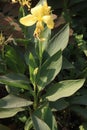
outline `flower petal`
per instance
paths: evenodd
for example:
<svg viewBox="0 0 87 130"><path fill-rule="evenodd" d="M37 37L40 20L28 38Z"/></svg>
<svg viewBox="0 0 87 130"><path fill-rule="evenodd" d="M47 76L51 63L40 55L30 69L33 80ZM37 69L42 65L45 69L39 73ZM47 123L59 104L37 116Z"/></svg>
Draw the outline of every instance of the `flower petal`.
<svg viewBox="0 0 87 130"><path fill-rule="evenodd" d="M48 28L53 29L54 25L53 19L51 15L45 15L47 16L43 16L43 22L46 23Z"/></svg>
<svg viewBox="0 0 87 130"><path fill-rule="evenodd" d="M37 17L39 19L37 20L41 19L42 15L43 17L43 9L42 5L37 5L37 6L31 9L31 13L32 15Z"/></svg>
<svg viewBox="0 0 87 130"><path fill-rule="evenodd" d="M28 15L24 17L20 18L20 23L26 26L30 26L36 23L37 20L35 16L34 18L34 16L30 14L31 15Z"/></svg>

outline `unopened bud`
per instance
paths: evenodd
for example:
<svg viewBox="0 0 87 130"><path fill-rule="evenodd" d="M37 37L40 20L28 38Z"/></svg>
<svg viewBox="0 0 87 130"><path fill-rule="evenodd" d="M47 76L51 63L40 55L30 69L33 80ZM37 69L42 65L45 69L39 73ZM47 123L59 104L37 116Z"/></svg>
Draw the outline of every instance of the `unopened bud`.
<svg viewBox="0 0 87 130"><path fill-rule="evenodd" d="M33 74L36 75L37 75L38 71L38 66L36 69L35 67Z"/></svg>

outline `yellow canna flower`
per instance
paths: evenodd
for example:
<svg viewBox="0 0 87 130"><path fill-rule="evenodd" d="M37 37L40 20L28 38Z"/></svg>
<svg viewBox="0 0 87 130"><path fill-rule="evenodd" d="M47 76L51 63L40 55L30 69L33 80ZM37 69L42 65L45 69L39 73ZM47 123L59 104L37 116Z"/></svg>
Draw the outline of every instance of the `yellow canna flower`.
<svg viewBox="0 0 87 130"><path fill-rule="evenodd" d="M23 17L20 19L20 23L26 26L31 26L36 23L36 28L34 32L34 36L36 37L40 37L40 33L44 30L44 22L46 24L48 28L53 29L54 25L52 14L51 9L51 7L47 5L47 4L46 0L43 4L40 4L33 8L31 8L31 14L27 15L28 16Z"/></svg>
<svg viewBox="0 0 87 130"><path fill-rule="evenodd" d="M32 0L12 0L12 3L16 3L19 2L21 6L25 6L26 5L29 9L31 4L30 1Z"/></svg>

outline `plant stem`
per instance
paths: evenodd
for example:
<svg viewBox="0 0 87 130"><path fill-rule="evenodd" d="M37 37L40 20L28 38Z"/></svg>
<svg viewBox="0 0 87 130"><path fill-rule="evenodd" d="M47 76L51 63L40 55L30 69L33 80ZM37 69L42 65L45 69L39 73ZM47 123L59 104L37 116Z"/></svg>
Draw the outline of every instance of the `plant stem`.
<svg viewBox="0 0 87 130"><path fill-rule="evenodd" d="M38 102L37 91L37 87L38 86L34 85L34 102L33 107L35 111L37 107L38 106Z"/></svg>
<svg viewBox="0 0 87 130"><path fill-rule="evenodd" d="M41 68L42 60L42 44L39 40L39 56L40 66Z"/></svg>

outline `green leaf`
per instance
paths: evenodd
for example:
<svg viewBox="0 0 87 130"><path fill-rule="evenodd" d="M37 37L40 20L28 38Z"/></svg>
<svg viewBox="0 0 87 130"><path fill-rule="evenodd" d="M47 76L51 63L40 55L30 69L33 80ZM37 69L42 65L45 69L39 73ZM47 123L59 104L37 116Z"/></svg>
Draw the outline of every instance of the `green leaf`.
<svg viewBox="0 0 87 130"><path fill-rule="evenodd" d="M66 47L68 43L69 35L69 25L68 24L66 25L56 34L55 33L55 37L54 35L53 38L49 41L46 51L46 53L50 56L54 55L54 54L60 50L64 50Z"/></svg>
<svg viewBox="0 0 87 130"><path fill-rule="evenodd" d="M57 130L57 124L54 116L50 108L48 103L45 102L44 104L35 111L34 110L34 115L41 119L49 126L51 130Z"/></svg>
<svg viewBox="0 0 87 130"><path fill-rule="evenodd" d="M18 44L22 44L21 45L26 47L27 45L31 43L30 40L30 39L19 38L15 38L15 42Z"/></svg>
<svg viewBox="0 0 87 130"><path fill-rule="evenodd" d="M0 130L11 130L9 128L4 125L0 124Z"/></svg>
<svg viewBox="0 0 87 130"><path fill-rule="evenodd" d="M32 54L36 60L36 56L35 47L34 43L29 42L27 46L27 49L26 49L24 57L25 57L26 64L29 65L29 54L32 53Z"/></svg>
<svg viewBox="0 0 87 130"><path fill-rule="evenodd" d="M46 95L45 95L48 100L51 101L55 101L61 98L71 96L73 94L83 86L85 79L80 79L76 80L68 80L62 81L51 86L49 86L51 87L47 89L47 91Z"/></svg>
<svg viewBox="0 0 87 130"><path fill-rule="evenodd" d="M37 117L37 116L32 115L32 119L35 130L51 130L45 122Z"/></svg>
<svg viewBox="0 0 87 130"><path fill-rule="evenodd" d="M43 53L47 46L51 35L51 30L50 29L46 27L42 33L41 32L41 37L45 39L46 40L42 41L41 45L42 43L42 53Z"/></svg>
<svg viewBox="0 0 87 130"><path fill-rule="evenodd" d="M6 46L6 53L5 56L6 56L6 63L11 70L15 72L18 72L18 73L24 73L25 70L25 63L24 64L23 55L21 54L21 51L19 51L21 49L14 46L13 47L10 46ZM13 47L14 47L14 48ZM19 50L18 49L19 49Z"/></svg>
<svg viewBox="0 0 87 130"><path fill-rule="evenodd" d="M9 94L9 95L6 96L0 99L0 108L15 108L27 106L32 105L33 102L27 100L23 98L21 98L17 96Z"/></svg>
<svg viewBox="0 0 87 130"><path fill-rule="evenodd" d="M57 124L55 118L52 113L51 108L50 110L49 106L45 106L47 107L44 107L42 111L43 113L42 112L43 116L43 119L50 128L52 130L57 130Z"/></svg>
<svg viewBox="0 0 87 130"><path fill-rule="evenodd" d="M37 67L36 61L35 60L32 54L33 53L30 53L29 58L29 69L30 75L30 79L33 85L34 82L35 84L35 78L36 74L35 76L34 71Z"/></svg>
<svg viewBox="0 0 87 130"><path fill-rule="evenodd" d="M62 69L71 69L75 68L73 64L68 61L64 56L63 58L63 62Z"/></svg>
<svg viewBox="0 0 87 130"><path fill-rule="evenodd" d="M53 111L59 111L64 109L68 107L69 105L69 104L66 100L65 101L63 97L62 99L56 100L58 101L50 102L50 106Z"/></svg>
<svg viewBox="0 0 87 130"><path fill-rule="evenodd" d="M52 130L52 113L49 107L50 106L45 106L42 111L43 117L43 119Z"/></svg>
<svg viewBox="0 0 87 130"><path fill-rule="evenodd" d="M5 85L6 91L9 93L14 95L18 95L21 91L21 89L17 87L13 87L11 86Z"/></svg>
<svg viewBox="0 0 87 130"><path fill-rule="evenodd" d="M26 122L24 128L24 130L30 130L32 128L33 124L31 118L29 117Z"/></svg>
<svg viewBox="0 0 87 130"><path fill-rule="evenodd" d="M85 50L87 49L83 50L85 55L86 55L87 58L87 50Z"/></svg>
<svg viewBox="0 0 87 130"><path fill-rule="evenodd" d="M32 90L31 89L29 82L29 81L25 75L13 73L9 73L9 74L2 76L0 76L0 83L6 84L6 85L20 88L28 90Z"/></svg>
<svg viewBox="0 0 87 130"><path fill-rule="evenodd" d="M57 123L55 117L53 115L52 120L52 130L58 130L57 125Z"/></svg>
<svg viewBox="0 0 87 130"><path fill-rule="evenodd" d="M38 83L38 86L42 87L42 88L49 84L56 76L60 71L62 66L62 56L61 51L58 51L58 52L48 59L46 61L42 66L40 71L40 75L37 85Z"/></svg>
<svg viewBox="0 0 87 130"><path fill-rule="evenodd" d="M36 25L35 24L33 25L25 28L29 29L28 30L26 34L26 38L29 38L33 44L34 40L34 36L33 36ZM25 26L24 25L24 27L25 27Z"/></svg>
<svg viewBox="0 0 87 130"><path fill-rule="evenodd" d="M24 109L22 108L7 108L9 109L5 108L7 109L1 108L0 109L0 118L6 118L11 117L15 115L19 112L24 111Z"/></svg>

